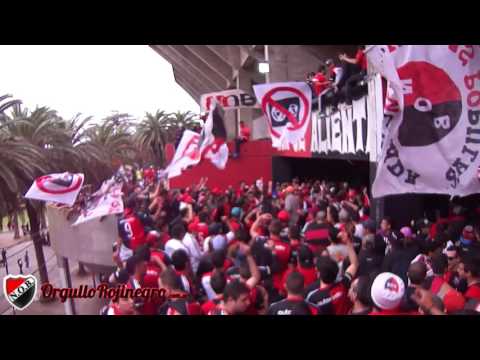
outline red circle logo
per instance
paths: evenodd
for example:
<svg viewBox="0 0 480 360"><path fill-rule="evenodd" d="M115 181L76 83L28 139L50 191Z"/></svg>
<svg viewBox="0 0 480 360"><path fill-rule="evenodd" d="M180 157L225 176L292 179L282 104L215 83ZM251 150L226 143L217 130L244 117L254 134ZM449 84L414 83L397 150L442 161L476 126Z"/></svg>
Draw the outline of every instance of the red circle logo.
<svg viewBox="0 0 480 360"><path fill-rule="evenodd" d="M459 121L462 110L461 94L457 86L444 70L424 61L414 61L406 64L398 69L398 74L403 83L404 99L403 119L399 128L398 139L401 146L426 146L431 145L441 140L453 130Z"/></svg>
<svg viewBox="0 0 480 360"><path fill-rule="evenodd" d="M270 118L269 127L272 134L276 137L280 137L282 135L273 129L276 127L288 126L288 130L293 131L303 127L308 118L309 112L309 101L301 91L292 87L278 87L270 90L263 96L262 103L262 110ZM274 100L273 95L281 91L294 93L294 97L287 98L280 100ZM301 106L303 106L303 115L300 120Z"/></svg>
<svg viewBox="0 0 480 360"><path fill-rule="evenodd" d="M76 174L65 173L53 176L49 175L43 176L37 179L36 180L36 184L39 189L44 192L50 194L58 195L65 194L78 190L82 184L83 180L82 177Z"/></svg>

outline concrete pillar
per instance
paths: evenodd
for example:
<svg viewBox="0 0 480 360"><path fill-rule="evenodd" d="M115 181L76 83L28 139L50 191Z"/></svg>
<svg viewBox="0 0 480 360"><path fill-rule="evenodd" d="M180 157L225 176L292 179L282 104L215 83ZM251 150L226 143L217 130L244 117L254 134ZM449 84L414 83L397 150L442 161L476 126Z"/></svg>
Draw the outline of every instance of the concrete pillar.
<svg viewBox="0 0 480 360"><path fill-rule="evenodd" d="M251 84L251 80L250 76L247 71L243 70L244 69L239 69L238 74L236 80L236 84L237 88L243 90L247 92L254 97L254 95ZM237 125L239 128L239 120L243 120L248 127L252 130L252 109L237 109L237 118L238 120Z"/></svg>
<svg viewBox="0 0 480 360"><path fill-rule="evenodd" d="M60 276L61 288L73 288L70 272L68 260L67 258L61 256L57 256L57 262L59 270ZM74 301L72 298L68 298L64 303L65 313L67 315L76 315L76 311Z"/></svg>

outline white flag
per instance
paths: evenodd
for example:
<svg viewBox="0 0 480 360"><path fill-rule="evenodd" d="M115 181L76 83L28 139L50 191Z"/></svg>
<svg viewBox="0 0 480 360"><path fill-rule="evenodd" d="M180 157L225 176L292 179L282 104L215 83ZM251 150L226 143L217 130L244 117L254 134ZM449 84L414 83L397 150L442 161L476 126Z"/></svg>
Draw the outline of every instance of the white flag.
<svg viewBox="0 0 480 360"><path fill-rule="evenodd" d="M95 193L91 197L87 202L87 208L83 209L80 215L72 226L76 226L96 218L109 215L123 213L124 210L122 198L122 183L116 183L113 177L103 183L100 189Z"/></svg>
<svg viewBox="0 0 480 360"><path fill-rule="evenodd" d="M214 102L201 134L199 142L200 152L203 158L209 159L218 169L225 169L228 160L229 152L226 142L227 135L224 120L224 111L222 107L218 102Z"/></svg>
<svg viewBox="0 0 480 360"><path fill-rule="evenodd" d="M384 130L385 135L375 181L372 190L374 197L405 193L433 193L463 196L480 192L480 182L477 176L477 171L480 164L480 88L480 47L468 45L455 46L441 45L407 45L397 47L390 53L402 86L402 94L400 99L395 91L387 92L387 100L385 105Z"/></svg>
<svg viewBox="0 0 480 360"><path fill-rule="evenodd" d="M74 174L66 172L64 173L58 173L46 175L36 179L28 191L25 195L25 198L46 201L55 202L72 206L74 203L82 187L84 179L84 174Z"/></svg>
<svg viewBox="0 0 480 360"><path fill-rule="evenodd" d="M258 101L260 104L268 122L272 141L272 146L278 149L286 146L293 145L304 138L306 131L311 120L311 109L312 95L310 87L306 82L286 82L284 83L276 83L256 85L253 88Z"/></svg>
<svg viewBox="0 0 480 360"><path fill-rule="evenodd" d="M169 179L179 176L187 167L198 164L201 159L201 155L199 145L200 136L199 134L189 130L185 130L183 134L182 138L177 148L174 156L171 162L165 170L168 175Z"/></svg>

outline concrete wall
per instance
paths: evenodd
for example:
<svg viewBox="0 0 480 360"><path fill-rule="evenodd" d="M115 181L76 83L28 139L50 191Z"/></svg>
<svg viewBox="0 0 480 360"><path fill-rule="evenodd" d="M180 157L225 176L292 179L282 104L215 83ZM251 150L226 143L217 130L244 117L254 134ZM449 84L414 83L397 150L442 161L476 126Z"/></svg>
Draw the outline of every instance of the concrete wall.
<svg viewBox="0 0 480 360"><path fill-rule="evenodd" d="M112 257L112 245L118 237L117 220L116 216L108 216L104 221L100 222L98 218L75 227L70 226L74 221L68 221L66 217L66 209L58 209L57 207L47 206L47 216L52 247L56 255L65 257L74 262L82 262L86 264L91 264L90 268L97 266L113 269L114 265Z"/></svg>

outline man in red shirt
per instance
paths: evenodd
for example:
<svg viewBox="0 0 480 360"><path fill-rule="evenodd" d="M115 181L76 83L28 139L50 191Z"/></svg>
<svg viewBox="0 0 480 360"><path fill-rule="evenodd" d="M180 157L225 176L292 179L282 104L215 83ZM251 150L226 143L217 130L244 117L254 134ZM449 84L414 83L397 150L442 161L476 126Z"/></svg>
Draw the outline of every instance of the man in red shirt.
<svg viewBox="0 0 480 360"><path fill-rule="evenodd" d="M231 156L235 159L239 158L240 152L240 146L241 144L250 140L251 132L247 125L246 125L244 121L241 120L239 123L240 127L240 132L239 136L235 140L235 150L233 155Z"/></svg>
<svg viewBox="0 0 480 360"><path fill-rule="evenodd" d="M344 234L342 240L347 246L350 265L346 270L344 274L338 282L337 280L339 269L338 264L329 256L320 256L317 261L317 267L320 281L314 282L306 291L307 295L306 300L316 305L319 309L319 314L342 315L346 315L351 308L351 304L348 298L348 291L352 281L357 273L358 265L358 259L351 240L348 234Z"/></svg>
<svg viewBox="0 0 480 360"><path fill-rule="evenodd" d="M466 280L467 284L467 289L464 296L467 301L471 299L480 300L480 258L466 257L460 263L458 267L458 273L460 277Z"/></svg>
<svg viewBox="0 0 480 360"><path fill-rule="evenodd" d="M208 315L244 315L251 303L250 296L250 290L248 286L244 283L238 280L234 280L226 285L222 300L218 306L214 309L209 312Z"/></svg>
<svg viewBox="0 0 480 360"><path fill-rule="evenodd" d="M288 277L286 283L286 287L288 294L286 299L280 301L272 304L271 305L268 312L269 315L315 315L318 313L318 309L313 305L306 302L303 297L304 287L304 277L298 272L292 272Z"/></svg>
<svg viewBox="0 0 480 360"><path fill-rule="evenodd" d="M366 56L364 52L366 46L362 45L358 47L357 52L354 58L350 58L345 54L341 54L338 58L342 61L356 66L357 70L355 74L351 76L346 80L345 89L345 97L347 105L351 105L352 103L353 91L357 84L364 79L367 74L367 61Z"/></svg>
<svg viewBox="0 0 480 360"><path fill-rule="evenodd" d="M323 91L327 89L330 84L330 82L325 75L326 69L325 65L322 64L319 68L317 73L313 76L312 80L314 92L316 97L320 96L320 95Z"/></svg>
<svg viewBox="0 0 480 360"><path fill-rule="evenodd" d="M120 258L122 262L129 258L137 248L146 242L146 237L143 224L135 212L137 205L137 199L135 195L131 195L128 199L125 205L124 214L123 218L118 221L119 244L120 248Z"/></svg>
<svg viewBox="0 0 480 360"><path fill-rule="evenodd" d="M273 286L279 293L283 293L283 282L282 284L283 277L288 268L289 261L291 256L291 249L289 243L285 242L280 239L280 233L282 229L282 225L279 220L275 219L271 223L269 227L270 238L267 242L267 247L272 251L274 262L272 271L273 273Z"/></svg>
<svg viewBox="0 0 480 360"><path fill-rule="evenodd" d="M202 315L203 313L200 304L193 299L190 295L183 290L181 278L176 273L174 269L165 269L160 276L159 287L165 289L165 294L167 298L166 302L160 306L159 313L161 315Z"/></svg>
<svg viewBox="0 0 480 360"><path fill-rule="evenodd" d="M143 176L145 180L146 185L153 183L155 176L155 170L153 166L150 166L150 167L144 170L144 172Z"/></svg>
<svg viewBox="0 0 480 360"><path fill-rule="evenodd" d="M214 271L210 278L210 286L216 295L213 299L207 301L202 305L202 309L204 314L208 314L212 311L217 307L218 307L223 299L223 293L227 284L227 280L224 271Z"/></svg>

